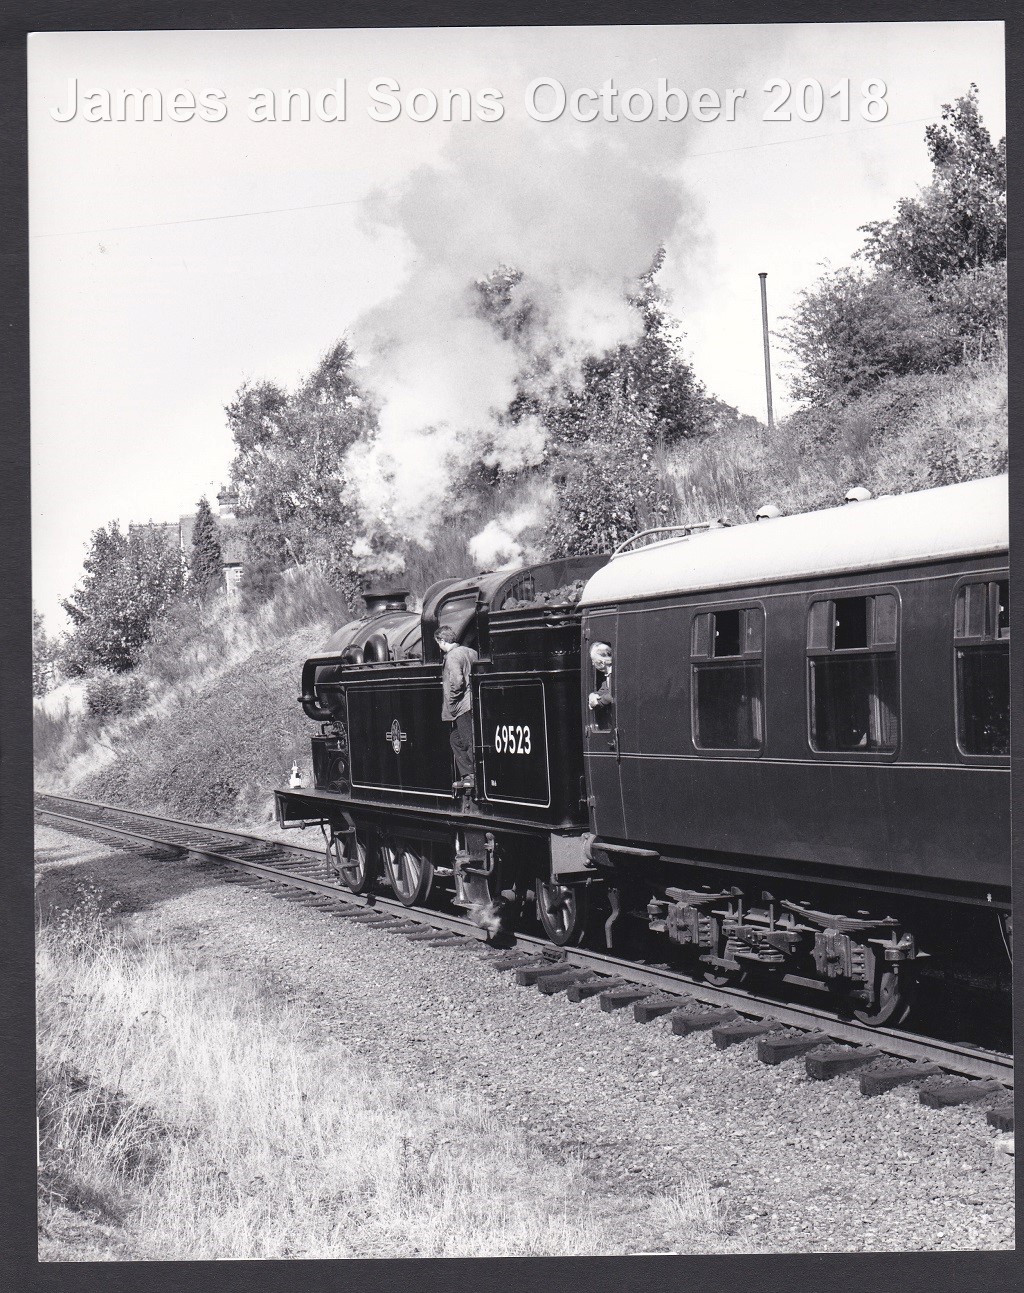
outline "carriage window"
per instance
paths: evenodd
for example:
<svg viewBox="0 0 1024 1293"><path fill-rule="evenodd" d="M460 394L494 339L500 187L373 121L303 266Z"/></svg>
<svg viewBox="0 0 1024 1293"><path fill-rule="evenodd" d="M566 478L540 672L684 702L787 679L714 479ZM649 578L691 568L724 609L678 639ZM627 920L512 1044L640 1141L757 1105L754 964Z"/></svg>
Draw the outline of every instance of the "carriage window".
<svg viewBox="0 0 1024 1293"><path fill-rule="evenodd" d="M604 641L597 641L591 646L589 654L591 665L592 683L588 698L592 727L602 731L611 731L614 727L614 695L612 690L613 654L610 644Z"/></svg>
<svg viewBox="0 0 1024 1293"><path fill-rule="evenodd" d="M957 592L954 621L954 638L956 689L956 724L958 745L963 753L973 755L1009 755L1009 584L1004 580L964 585Z"/></svg>
<svg viewBox="0 0 1024 1293"><path fill-rule="evenodd" d="M714 750L759 750L763 743L763 659L764 613L762 608L755 607L697 614L693 621L691 647L693 686L693 738L696 748Z"/></svg>
<svg viewBox="0 0 1024 1293"><path fill-rule="evenodd" d="M808 615L808 654L811 748L823 752L846 751L892 752L899 740L897 600L893 594L874 595L813 602Z"/></svg>

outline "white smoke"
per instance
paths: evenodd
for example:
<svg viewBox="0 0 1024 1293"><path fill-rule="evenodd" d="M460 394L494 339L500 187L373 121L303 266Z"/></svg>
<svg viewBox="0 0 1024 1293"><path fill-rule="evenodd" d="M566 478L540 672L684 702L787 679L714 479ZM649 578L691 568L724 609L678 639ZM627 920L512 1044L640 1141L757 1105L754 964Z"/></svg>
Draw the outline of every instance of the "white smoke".
<svg viewBox="0 0 1024 1293"><path fill-rule="evenodd" d="M545 498L509 512L504 512L489 521L482 530L467 541L470 555L479 568L492 570L519 567L534 555L529 546L520 537L524 531L543 523Z"/></svg>
<svg viewBox="0 0 1024 1293"><path fill-rule="evenodd" d="M424 542L437 525L458 473L474 460L509 471L538 464L544 452L544 428L533 418L513 424L501 416L519 387L576 379L583 358L637 338L641 321L625 297L649 266L659 246L669 240L687 208L682 186L670 173L679 156L625 146L620 136L589 139L545 126L505 122L500 137L490 127L454 133L440 164L420 167L391 191L376 194L365 214L372 228L397 227L409 248L409 273L398 294L362 317L354 329L355 348L366 366L365 380L380 402L379 432L373 441L354 446L347 463L368 532L392 532ZM473 284L501 266L511 266L523 276L512 290L511 309L529 306L529 325L509 341L481 316Z"/></svg>

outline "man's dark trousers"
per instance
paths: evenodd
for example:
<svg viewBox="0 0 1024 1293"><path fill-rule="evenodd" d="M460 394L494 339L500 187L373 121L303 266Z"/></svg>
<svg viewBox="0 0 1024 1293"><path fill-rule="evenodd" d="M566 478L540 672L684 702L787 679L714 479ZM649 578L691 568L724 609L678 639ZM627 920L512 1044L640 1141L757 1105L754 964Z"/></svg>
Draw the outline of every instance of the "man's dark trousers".
<svg viewBox="0 0 1024 1293"><path fill-rule="evenodd" d="M450 741L454 755L458 777L462 779L475 777L473 717L472 710L458 716L452 725Z"/></svg>

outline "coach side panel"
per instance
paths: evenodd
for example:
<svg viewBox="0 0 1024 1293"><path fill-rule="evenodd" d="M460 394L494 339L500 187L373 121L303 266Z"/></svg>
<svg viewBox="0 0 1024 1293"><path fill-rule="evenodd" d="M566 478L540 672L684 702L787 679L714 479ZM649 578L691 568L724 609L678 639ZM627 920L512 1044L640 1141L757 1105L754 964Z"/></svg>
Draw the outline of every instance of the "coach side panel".
<svg viewBox="0 0 1024 1293"><path fill-rule="evenodd" d="M833 582L753 589L620 606L615 617L615 734L607 749L587 748L588 781L604 793L594 796L595 829L603 835L672 852L716 852L762 859L766 869L783 860L982 885L1009 884L1009 757L965 755L957 741L954 608L962 584L1005 578L1005 569L981 560L963 565L856 576ZM878 748L816 749L811 717L820 722L810 677L824 678L828 669L877 669L884 673L886 706L872 720L883 736ZM876 651L856 648L830 656L814 650L815 625L840 605L844 616L860 602L878 607L882 635L898 639ZM698 692L720 683L745 717L707 711ZM706 634L737 632L744 635L737 655L716 659ZM759 672L761 701L753 702ZM601 625L609 637L607 611Z"/></svg>

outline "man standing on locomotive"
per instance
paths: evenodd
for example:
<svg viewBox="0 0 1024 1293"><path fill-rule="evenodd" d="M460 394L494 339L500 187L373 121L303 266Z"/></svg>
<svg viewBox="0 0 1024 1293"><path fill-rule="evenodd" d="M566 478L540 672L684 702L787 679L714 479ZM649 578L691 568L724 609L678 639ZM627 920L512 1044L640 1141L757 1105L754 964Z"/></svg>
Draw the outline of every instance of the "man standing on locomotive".
<svg viewBox="0 0 1024 1293"><path fill-rule="evenodd" d="M458 778L453 784L453 792L472 792L475 787L475 768L471 676L472 665L478 660L478 654L474 649L457 644L454 630L443 625L435 634L435 640L444 656L442 675L443 700L442 705L442 720L452 725L450 741L454 756Z"/></svg>

